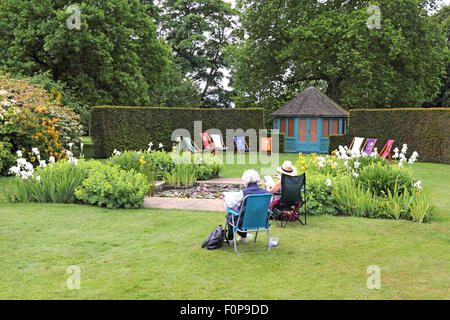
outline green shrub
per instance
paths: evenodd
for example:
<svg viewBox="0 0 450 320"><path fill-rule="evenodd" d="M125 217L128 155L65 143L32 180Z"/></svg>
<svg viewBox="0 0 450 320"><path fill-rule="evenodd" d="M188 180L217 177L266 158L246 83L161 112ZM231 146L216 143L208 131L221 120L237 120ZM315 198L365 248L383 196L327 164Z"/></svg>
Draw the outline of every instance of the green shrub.
<svg viewBox="0 0 450 320"><path fill-rule="evenodd" d="M307 191L306 195L307 199L307 210L308 214L315 215L327 214L330 215L338 215L339 211L336 206L336 202L334 194L334 190L345 180L349 180L350 178L345 179L335 177L335 176L317 173L307 176Z"/></svg>
<svg viewBox="0 0 450 320"><path fill-rule="evenodd" d="M114 149L121 150L147 150L149 142L153 142L154 146L162 144L166 150L172 150L173 143L172 138L172 133L175 129L183 128L189 131L192 138L200 141L200 137L194 137L194 121L202 121L202 131L204 132L209 129L219 129L226 141L226 129L260 129L264 128L263 109L220 109L172 108L126 107L112 106L100 106L91 108L91 131L95 149L96 158L105 158L110 156Z"/></svg>
<svg viewBox="0 0 450 320"><path fill-rule="evenodd" d="M379 206L378 202L377 197L372 194L369 190L365 190L353 182L351 181L347 181L337 188L335 190L334 196L335 196L337 208L341 214L346 215L361 217L374 218L379 217Z"/></svg>
<svg viewBox="0 0 450 320"><path fill-rule="evenodd" d="M171 173L178 164L176 163L189 164L195 167L196 178L200 180L207 180L218 177L223 168L222 164L218 163L219 159L212 155L208 154L196 154L184 153L181 155L177 155L173 153L162 151L125 151L111 157L110 164L118 165L121 169L128 170L132 169L143 173L143 169L147 170L151 169L155 174L155 179L166 179L167 175Z"/></svg>
<svg viewBox="0 0 450 320"><path fill-rule="evenodd" d="M421 191L414 189L412 193L411 199L410 210L410 216L412 220L419 223L431 221L432 217L432 207L429 201L427 194L423 191Z"/></svg>
<svg viewBox="0 0 450 320"><path fill-rule="evenodd" d="M150 170L154 172L157 179L162 179L166 173L171 171L174 166L171 155L172 154L167 152L161 151L125 151L115 155L109 160L109 163L119 166L121 169L126 170L134 169L136 171L141 172Z"/></svg>
<svg viewBox="0 0 450 320"><path fill-rule="evenodd" d="M2 172L6 172L13 164L15 160L16 157L13 155L12 150L12 144L8 142L2 141L0 141L0 176Z"/></svg>
<svg viewBox="0 0 450 320"><path fill-rule="evenodd" d="M104 206L108 208L139 208L143 207L144 199L151 187L148 182L146 177L142 174L132 169L129 171L123 170L116 166L104 165L91 172L89 177L83 181L82 185L75 190L75 194L78 199L87 204L93 205Z"/></svg>
<svg viewBox="0 0 450 320"><path fill-rule="evenodd" d="M350 110L349 125L346 134L342 135L330 135L329 149L329 153L341 146L349 146L355 136L378 139L376 146L379 153L389 139L395 139L394 148L406 143L411 151L417 151L420 155L420 161L450 163L450 135L448 131L450 120L450 108L398 108L396 109L368 109Z"/></svg>
<svg viewBox="0 0 450 320"><path fill-rule="evenodd" d="M361 170L359 174L355 179L358 184L365 190L369 190L377 196L383 197L387 197L389 193L402 195L406 190L411 191L414 183L412 176L406 168L390 165L379 165L371 164Z"/></svg>
<svg viewBox="0 0 450 320"><path fill-rule="evenodd" d="M97 161L86 161L80 160L77 165L64 161L60 161L43 168L36 168L32 177L25 180L20 177L16 177L13 185L13 189L7 191L7 196L11 202L37 202L60 203L72 203L76 202L75 191L89 175L91 171L94 172L99 168L105 165Z"/></svg>

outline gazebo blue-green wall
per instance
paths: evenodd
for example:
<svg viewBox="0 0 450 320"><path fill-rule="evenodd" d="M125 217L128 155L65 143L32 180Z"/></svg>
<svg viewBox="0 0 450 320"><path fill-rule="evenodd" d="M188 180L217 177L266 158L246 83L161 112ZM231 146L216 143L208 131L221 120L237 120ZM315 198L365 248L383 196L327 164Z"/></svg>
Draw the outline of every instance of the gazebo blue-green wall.
<svg viewBox="0 0 450 320"><path fill-rule="evenodd" d="M283 152L322 153L328 153L329 137L330 134L342 134L346 132L348 112L327 96L315 87L309 87L299 95L277 110L270 114L274 117L273 124L274 129L278 129L285 134L284 148Z"/></svg>
<svg viewBox="0 0 450 320"><path fill-rule="evenodd" d="M347 122L347 118L300 118L285 117L274 119L273 124L274 129L278 129L285 134L284 152L320 153L328 153L329 138L329 134L342 134L346 132ZM314 136L314 126L317 126L316 134ZM283 131L282 124L285 120L285 126ZM293 131L289 126L293 124ZM333 120L336 126L333 129ZM300 125L301 121L305 121Z"/></svg>

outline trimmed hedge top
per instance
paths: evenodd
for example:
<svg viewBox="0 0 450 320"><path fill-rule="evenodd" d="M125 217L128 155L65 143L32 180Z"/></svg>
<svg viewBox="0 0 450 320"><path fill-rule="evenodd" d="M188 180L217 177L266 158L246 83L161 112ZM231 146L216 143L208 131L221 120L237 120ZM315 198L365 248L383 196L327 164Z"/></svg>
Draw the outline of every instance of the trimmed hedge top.
<svg viewBox="0 0 450 320"><path fill-rule="evenodd" d="M202 133L211 128L220 130L225 140L226 129L253 129L258 130L264 128L264 113L262 108L238 109L186 108L136 107L123 106L99 106L91 108L91 119L92 127L91 132L95 150L95 157L100 158L110 157L114 149L121 150L147 150L149 142L153 142L153 148L157 148L159 143L163 144L166 150L171 149L173 143L171 139L173 131L180 128L188 130L192 138L199 139L199 137L194 137L194 121L202 121Z"/></svg>
<svg viewBox="0 0 450 320"><path fill-rule="evenodd" d="M329 153L330 153L341 145L345 145L349 146L354 137L377 138L376 146L379 152L390 138L395 140L392 151L396 147L401 148L403 144L408 144L408 155L414 151L419 152L419 161L432 162L450 163L450 134L449 130L450 126L450 108L396 108L392 109L360 109L350 110L349 122L346 134L342 135L330 135Z"/></svg>

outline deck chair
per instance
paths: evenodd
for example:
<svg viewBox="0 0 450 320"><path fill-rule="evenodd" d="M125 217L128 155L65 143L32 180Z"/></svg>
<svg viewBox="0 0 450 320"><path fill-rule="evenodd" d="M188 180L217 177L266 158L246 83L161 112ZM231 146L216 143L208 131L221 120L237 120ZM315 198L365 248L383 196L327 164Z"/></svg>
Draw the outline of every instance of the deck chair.
<svg viewBox="0 0 450 320"><path fill-rule="evenodd" d="M237 150L238 152L242 154L249 150L248 146L244 137L236 137L235 135L234 139L236 144Z"/></svg>
<svg viewBox="0 0 450 320"><path fill-rule="evenodd" d="M219 134L211 134L211 138L213 142L216 152L219 151L227 150L228 148L227 146L226 148L222 138Z"/></svg>
<svg viewBox="0 0 450 320"><path fill-rule="evenodd" d="M204 151L206 151L211 152L215 150L215 149L214 145L208 133L201 133L202 142L204 149L205 147Z"/></svg>
<svg viewBox="0 0 450 320"><path fill-rule="evenodd" d="M364 153L368 155L369 155L373 152L375 145L377 141L377 139L374 139L368 138L362 148L363 152Z"/></svg>
<svg viewBox="0 0 450 320"><path fill-rule="evenodd" d="M269 207L273 194L269 193L265 193L263 194L250 194L245 197L239 213L237 213L230 209L227 209L228 213L234 218L229 220L227 214L226 228L232 228L234 235L233 242L234 240L234 249L236 254L238 255L237 246L236 244L237 232L256 232L254 239L253 246L256 242L257 236L259 232L267 232L268 242L268 253L271 249L270 240L270 224L268 220L269 214ZM236 224L234 217L238 217Z"/></svg>
<svg viewBox="0 0 450 320"><path fill-rule="evenodd" d="M393 144L396 141L394 140L388 140L387 142L379 154L380 157L389 160L387 161L391 161L391 157L390 152L392 148Z"/></svg>
<svg viewBox="0 0 450 320"><path fill-rule="evenodd" d="M361 151L362 146L365 139L365 138L358 137L354 137L351 144L350 145L349 149L351 153L360 153Z"/></svg>
<svg viewBox="0 0 450 320"><path fill-rule="evenodd" d="M286 226L291 221L298 221L302 225L307 225L306 214L306 174L304 173L299 176L293 176L282 174L281 181L281 197L277 203L271 208L271 216L275 221L279 220L282 228ZM283 227L283 211L288 211L287 219ZM302 221L300 217L301 213L298 211L303 207L304 209L304 221ZM276 219L273 214L277 209L279 213Z"/></svg>
<svg viewBox="0 0 450 320"><path fill-rule="evenodd" d="M271 152L272 140L273 139L269 138L261 137L260 146L260 151L267 152Z"/></svg>
<svg viewBox="0 0 450 320"><path fill-rule="evenodd" d="M191 139L190 137L183 137L183 141L184 139L186 146L186 150L184 151L188 151L194 153L201 153L202 151Z"/></svg>

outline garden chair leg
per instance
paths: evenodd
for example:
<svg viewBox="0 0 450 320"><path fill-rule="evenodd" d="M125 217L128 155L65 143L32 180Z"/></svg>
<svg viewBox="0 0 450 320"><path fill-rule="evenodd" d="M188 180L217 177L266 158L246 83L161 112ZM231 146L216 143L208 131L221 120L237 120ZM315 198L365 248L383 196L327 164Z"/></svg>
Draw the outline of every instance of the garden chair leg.
<svg viewBox="0 0 450 320"><path fill-rule="evenodd" d="M258 233L258 230L255 235L255 239L254 240L253 245L255 245Z"/></svg>

